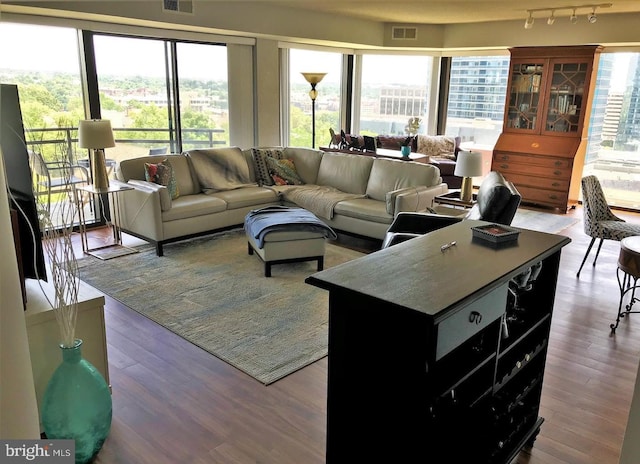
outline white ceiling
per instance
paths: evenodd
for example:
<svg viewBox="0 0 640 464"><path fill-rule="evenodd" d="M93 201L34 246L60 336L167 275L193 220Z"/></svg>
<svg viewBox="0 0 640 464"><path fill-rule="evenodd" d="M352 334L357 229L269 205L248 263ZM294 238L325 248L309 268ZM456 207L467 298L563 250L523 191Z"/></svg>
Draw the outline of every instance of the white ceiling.
<svg viewBox="0 0 640 464"><path fill-rule="evenodd" d="M470 0L464 1L454 0L284 0L251 0L246 3L270 3L297 9L329 13L339 16L359 18L378 22L412 24L443 24L466 23L523 19L527 18L527 9L543 9L566 8L554 13L556 17L568 17L573 12L567 8L580 7L576 13L580 20L586 21L586 15L592 11L589 6L604 3L611 3L610 7L596 9L597 16L616 13L640 12L640 0L614 0L610 2L558 0ZM534 18L548 18L549 12L533 12Z"/></svg>

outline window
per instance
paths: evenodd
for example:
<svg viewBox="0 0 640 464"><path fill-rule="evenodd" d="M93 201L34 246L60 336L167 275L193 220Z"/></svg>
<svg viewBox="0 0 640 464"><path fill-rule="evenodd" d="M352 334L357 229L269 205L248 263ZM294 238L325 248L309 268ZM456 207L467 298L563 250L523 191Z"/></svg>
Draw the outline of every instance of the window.
<svg viewBox="0 0 640 464"><path fill-rule="evenodd" d="M330 127L339 133L340 121L342 62L342 54L333 52L326 52L295 49L289 49L289 92L290 96L289 107L289 137L288 146L312 147L312 101L309 94L311 86L300 73L307 72L327 73L316 87L318 94L315 103L315 147L326 146L330 140Z"/></svg>
<svg viewBox="0 0 640 464"><path fill-rule="evenodd" d="M226 49L225 45L178 42L168 40L100 35L94 35L94 42L102 118L111 120L118 143L116 147L108 151L107 155L118 161L164 150L168 153L228 144L228 98ZM176 106L175 81L180 101ZM176 58L176 70L172 66L174 53Z"/></svg>
<svg viewBox="0 0 640 464"><path fill-rule="evenodd" d="M446 124L446 135L461 137L462 148L480 151L491 151L502 131L504 115L504 109L509 69L509 56L482 56L466 57L453 57L451 65L449 95Z"/></svg>
<svg viewBox="0 0 640 464"><path fill-rule="evenodd" d="M602 53L600 59L589 126L587 151L583 175L596 175L599 179L609 203L623 208L640 209L640 53Z"/></svg>
<svg viewBox="0 0 640 464"><path fill-rule="evenodd" d="M419 133L426 133L428 125L429 90L431 79L433 57L424 56L388 55L371 55L367 54L362 56L362 72L358 128L360 135L403 135L409 118L416 117L422 119Z"/></svg>

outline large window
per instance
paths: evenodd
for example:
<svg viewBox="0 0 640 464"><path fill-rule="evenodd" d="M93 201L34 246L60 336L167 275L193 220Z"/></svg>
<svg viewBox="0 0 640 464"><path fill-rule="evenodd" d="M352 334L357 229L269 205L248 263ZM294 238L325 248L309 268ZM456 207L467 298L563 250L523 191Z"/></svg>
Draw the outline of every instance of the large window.
<svg viewBox="0 0 640 464"><path fill-rule="evenodd" d="M481 150L488 151L492 150L502 130L503 124L505 100L509 69L509 56L467 56L467 57L452 57L446 125L446 135L461 137L462 145L465 149Z"/></svg>
<svg viewBox="0 0 640 464"><path fill-rule="evenodd" d="M416 117L422 120L419 133L427 133L430 98L430 90L433 58L426 56L384 55L371 55L367 54L362 56L362 62L360 102L358 128L360 135L387 135L406 134L405 128L410 118Z"/></svg>
<svg viewBox="0 0 640 464"><path fill-rule="evenodd" d="M587 152L583 175L596 175L599 179L609 203L616 206L640 210L640 53L603 53L600 58L589 128Z"/></svg>
<svg viewBox="0 0 640 464"><path fill-rule="evenodd" d="M339 132L340 118L342 64L342 54L337 53L292 49L289 52L289 94L290 98L289 117L289 146L312 147L312 101L309 94L311 86L302 75L303 72L327 73L316 87L318 94L315 103L315 122L316 134L315 147L325 146L330 142L329 127Z"/></svg>
<svg viewBox="0 0 640 464"><path fill-rule="evenodd" d="M111 120L119 143L107 153L115 161L163 151L167 153L228 144L228 98L226 46L180 42L156 39L95 35L94 42L102 118ZM179 106L174 103L179 94Z"/></svg>
<svg viewBox="0 0 640 464"><path fill-rule="evenodd" d="M78 45L76 29L7 23L0 23L0 41L3 45L0 63L0 82L17 85L18 89L27 142L30 149L41 153L47 162L57 161L64 157L74 162L76 149L75 142L77 138L76 128L80 119L85 119L78 55Z"/></svg>

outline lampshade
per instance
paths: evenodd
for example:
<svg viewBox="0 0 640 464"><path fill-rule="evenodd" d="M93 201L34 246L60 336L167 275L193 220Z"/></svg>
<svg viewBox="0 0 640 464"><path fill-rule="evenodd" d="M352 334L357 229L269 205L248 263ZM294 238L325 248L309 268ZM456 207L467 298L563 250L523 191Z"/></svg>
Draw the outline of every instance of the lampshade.
<svg viewBox="0 0 640 464"><path fill-rule="evenodd" d="M78 128L78 145L80 148L99 149L115 147L115 142L110 120L80 120Z"/></svg>
<svg viewBox="0 0 640 464"><path fill-rule="evenodd" d="M301 73L304 77L310 84L315 85L319 83L324 77L327 73L319 73L303 72Z"/></svg>
<svg viewBox="0 0 640 464"><path fill-rule="evenodd" d="M454 175L461 177L476 177L482 175L482 156L480 152L460 151L457 156L456 165L454 172Z"/></svg>

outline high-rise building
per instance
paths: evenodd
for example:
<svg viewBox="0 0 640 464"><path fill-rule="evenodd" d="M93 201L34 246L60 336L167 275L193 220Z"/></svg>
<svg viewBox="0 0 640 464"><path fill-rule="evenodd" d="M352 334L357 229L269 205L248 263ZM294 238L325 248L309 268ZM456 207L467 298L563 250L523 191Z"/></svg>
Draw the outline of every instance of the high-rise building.
<svg viewBox="0 0 640 464"><path fill-rule="evenodd" d="M633 54L630 60L628 70L628 77L627 82L631 83L627 88L625 94L625 107L623 108L618 135L618 140L626 145L625 149L630 149L634 144L637 150L640 146L640 59L638 54Z"/></svg>

